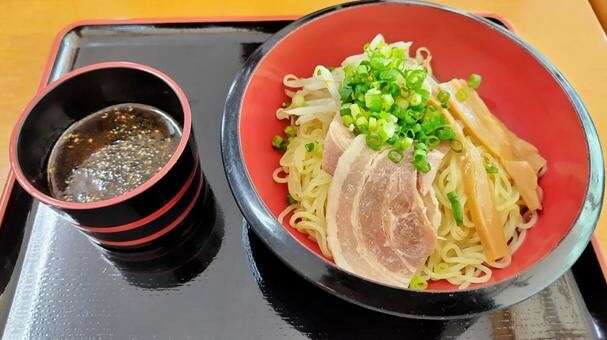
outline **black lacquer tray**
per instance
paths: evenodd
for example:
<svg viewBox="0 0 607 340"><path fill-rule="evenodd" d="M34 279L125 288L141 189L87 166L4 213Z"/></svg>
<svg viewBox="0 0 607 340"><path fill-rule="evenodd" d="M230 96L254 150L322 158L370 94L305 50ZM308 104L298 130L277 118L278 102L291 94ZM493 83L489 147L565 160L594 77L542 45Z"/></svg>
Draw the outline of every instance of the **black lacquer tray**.
<svg viewBox="0 0 607 340"><path fill-rule="evenodd" d="M0 230L0 331L5 339L47 338L228 339L321 338L491 338L600 338L605 330L606 287L590 247L570 272L531 299L507 309L469 319L442 321L413 320L378 313L343 301L315 287L290 270L247 227L230 191L222 166L219 143L219 129L225 97L231 82L249 54L262 42L289 21L263 21L162 23L152 22L126 22L82 23L67 29L59 38L44 79L46 83L75 68L97 62L122 60L138 62L161 69L175 79L188 94L194 117L193 124L203 170L210 187L212 199L196 208L198 227L184 236L139 253L109 253L96 246L46 206L34 201L10 178L2 201L5 211Z"/></svg>

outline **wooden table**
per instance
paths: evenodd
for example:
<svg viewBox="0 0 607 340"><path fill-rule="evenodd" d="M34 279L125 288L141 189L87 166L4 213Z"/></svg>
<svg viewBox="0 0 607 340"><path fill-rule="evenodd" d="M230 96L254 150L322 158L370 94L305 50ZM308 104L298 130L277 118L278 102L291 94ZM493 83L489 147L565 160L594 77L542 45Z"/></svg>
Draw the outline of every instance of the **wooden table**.
<svg viewBox="0 0 607 340"><path fill-rule="evenodd" d="M0 11L3 15L0 25L0 100L2 104L2 118L0 122L0 181L4 182L8 172L8 144L12 127L21 110L36 91L45 62L55 36L63 27L78 20L91 19L107 19L232 16L298 16L339 2L324 0L291 0L273 1L269 0L177 1L145 0L136 1L118 0L92 1L22 0L2 0L0 4ZM477 12L493 13L507 19L519 35L546 55L566 76L578 91L591 113L603 141L607 141L607 45L604 32L590 4L582 0L442 0L438 2ZM603 213L593 241L596 250L604 254L602 264L607 274L607 213ZM591 1L601 17L607 18L607 6L598 0Z"/></svg>

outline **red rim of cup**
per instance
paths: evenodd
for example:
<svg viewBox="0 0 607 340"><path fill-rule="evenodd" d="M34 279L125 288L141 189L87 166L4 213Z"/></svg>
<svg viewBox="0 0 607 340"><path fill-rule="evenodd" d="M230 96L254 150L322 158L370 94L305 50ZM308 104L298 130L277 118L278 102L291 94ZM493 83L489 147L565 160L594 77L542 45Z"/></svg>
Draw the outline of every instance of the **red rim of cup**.
<svg viewBox="0 0 607 340"><path fill-rule="evenodd" d="M72 71L52 82L31 100L21 114L17 123L13 129L10 142L9 153L10 164L20 185L36 199L44 203L64 209L79 210L103 208L123 202L146 191L164 177L176 163L183 153L189 141L191 132L191 109L186 94L176 82L165 73L155 68L149 66L131 62L112 61L89 65ZM68 202L56 199L42 192L35 187L31 183L25 176L21 168L17 155L17 145L23 124L35 106L49 93L66 81L87 72L112 68L122 68L142 71L153 75L165 82L176 94L183 110L184 119L181 138L176 150L167 163L153 176L141 185L132 190L108 199L86 203Z"/></svg>

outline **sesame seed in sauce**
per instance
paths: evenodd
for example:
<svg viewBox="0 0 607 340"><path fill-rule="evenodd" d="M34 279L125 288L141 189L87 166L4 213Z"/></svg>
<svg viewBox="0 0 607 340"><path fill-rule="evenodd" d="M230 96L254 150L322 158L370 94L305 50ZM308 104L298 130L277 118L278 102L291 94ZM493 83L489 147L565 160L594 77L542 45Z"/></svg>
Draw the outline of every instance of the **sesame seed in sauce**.
<svg viewBox="0 0 607 340"><path fill-rule="evenodd" d="M101 119L111 118L111 122L105 133L101 132L95 135L83 134L79 139L77 134L72 134L74 144L67 144L68 149L73 150L75 145L80 139L87 140L88 144L82 146L76 145L83 150L90 150L88 156L77 165L68 171L60 193L54 193L55 197L68 201L81 202L91 202L109 198L129 191L141 185L159 171L168 161L176 149L180 138L180 131L171 134L167 128L167 123L163 118L156 115L150 116L149 111L145 116L130 106L127 110L134 114L127 114L120 110L107 112L101 115ZM57 173L54 168L52 173Z"/></svg>

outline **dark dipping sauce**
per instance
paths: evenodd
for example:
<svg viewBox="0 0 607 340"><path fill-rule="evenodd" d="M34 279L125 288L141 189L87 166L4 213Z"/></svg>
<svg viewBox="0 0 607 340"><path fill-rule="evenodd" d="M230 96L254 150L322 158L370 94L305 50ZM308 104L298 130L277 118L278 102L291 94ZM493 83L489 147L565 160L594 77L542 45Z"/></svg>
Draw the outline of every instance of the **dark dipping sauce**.
<svg viewBox="0 0 607 340"><path fill-rule="evenodd" d="M48 180L52 196L63 201L87 203L107 199L123 194L141 185L162 169L176 150L181 137L181 131L177 123L167 114L153 107L140 104L119 104L94 113L72 124L61 136L52 149L47 168Z"/></svg>

